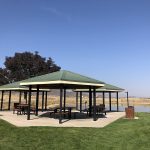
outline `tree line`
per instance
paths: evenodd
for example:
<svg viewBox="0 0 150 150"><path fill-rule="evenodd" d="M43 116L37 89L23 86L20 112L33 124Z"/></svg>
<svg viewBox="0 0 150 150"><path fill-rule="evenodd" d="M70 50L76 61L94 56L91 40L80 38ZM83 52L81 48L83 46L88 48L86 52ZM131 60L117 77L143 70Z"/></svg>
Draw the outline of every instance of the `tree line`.
<svg viewBox="0 0 150 150"><path fill-rule="evenodd" d="M4 64L4 68L0 68L0 85L4 85L5 84L14 82L23 80L28 78L53 72L58 71L62 68L61 67L55 64L55 63L51 57L50 57L47 59L38 54L40 53L36 51L34 53L26 51L22 53L17 52L11 57L6 57L5 60Z"/></svg>

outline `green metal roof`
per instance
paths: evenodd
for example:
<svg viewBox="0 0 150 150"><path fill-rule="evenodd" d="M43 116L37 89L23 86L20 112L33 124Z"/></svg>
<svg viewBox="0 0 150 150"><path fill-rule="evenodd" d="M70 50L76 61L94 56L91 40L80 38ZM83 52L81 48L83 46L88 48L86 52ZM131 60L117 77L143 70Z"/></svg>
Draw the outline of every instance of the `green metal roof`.
<svg viewBox="0 0 150 150"><path fill-rule="evenodd" d="M12 83L0 86L0 90L22 90L20 89L25 90L28 89L24 86L20 86L20 82L16 82Z"/></svg>
<svg viewBox="0 0 150 150"><path fill-rule="evenodd" d="M125 90L121 88L110 84L105 84L104 87L96 89L98 90L96 91L103 91L101 90L105 89L105 91L121 91Z"/></svg>
<svg viewBox="0 0 150 150"><path fill-rule="evenodd" d="M21 86L20 83L21 82L23 81L17 81L19 82L15 82L8 84L0 86L0 91L9 91L7 90L16 91L22 91L20 90L24 91L28 91L29 89L25 86ZM42 91L49 91L51 90L41 89L39 90ZM36 91L38 89L31 89Z"/></svg>
<svg viewBox="0 0 150 150"><path fill-rule="evenodd" d="M96 92L121 92L125 90L121 88L110 84L105 84L104 86L96 89ZM89 90L90 89L86 89L80 90L82 89L77 89L73 91L77 91L88 92Z"/></svg>
<svg viewBox="0 0 150 150"><path fill-rule="evenodd" d="M79 74L64 70L60 70L62 71L59 71L43 75L27 79L20 83L20 85L56 85L60 84L69 85L82 85L91 86L95 86L99 87L104 86L104 82L87 77Z"/></svg>

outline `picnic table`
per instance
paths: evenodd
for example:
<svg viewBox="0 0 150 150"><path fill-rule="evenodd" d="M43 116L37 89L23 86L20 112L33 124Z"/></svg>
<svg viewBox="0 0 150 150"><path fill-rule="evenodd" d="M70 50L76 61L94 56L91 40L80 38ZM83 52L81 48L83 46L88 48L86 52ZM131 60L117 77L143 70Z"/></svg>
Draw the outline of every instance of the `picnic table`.
<svg viewBox="0 0 150 150"><path fill-rule="evenodd" d="M104 112L105 116L107 111L104 104L99 104L101 105L97 105L96 104L95 109L97 115L102 114L103 114ZM93 114L94 110L94 106L91 107L91 111ZM88 116L89 114L89 109L90 108L86 109L87 113Z"/></svg>
<svg viewBox="0 0 150 150"><path fill-rule="evenodd" d="M23 115L27 114L29 105L24 103L18 104L20 103L16 103L15 105L14 103L14 107L13 114L15 110L17 111L17 115L25 114ZM34 111L32 112L35 113L35 108L34 107L30 107L30 111Z"/></svg>
<svg viewBox="0 0 150 150"><path fill-rule="evenodd" d="M28 104L22 104L24 103L18 105L18 109L17 114L25 114L23 115L27 114L28 106Z"/></svg>
<svg viewBox="0 0 150 150"><path fill-rule="evenodd" d="M76 108L71 106L65 106L67 107L62 107L62 113L61 111L62 115L66 116L65 115L67 114L69 119L71 119L71 117L72 109ZM49 109L50 113L50 117L53 113L55 118L56 114L58 114L60 115L60 107L58 106L56 107L54 107Z"/></svg>

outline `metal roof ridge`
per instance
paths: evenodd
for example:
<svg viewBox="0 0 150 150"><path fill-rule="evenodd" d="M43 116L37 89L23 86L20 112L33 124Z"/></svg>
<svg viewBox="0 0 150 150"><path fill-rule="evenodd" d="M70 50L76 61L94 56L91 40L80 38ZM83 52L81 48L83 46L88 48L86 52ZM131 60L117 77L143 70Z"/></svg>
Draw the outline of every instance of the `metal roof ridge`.
<svg viewBox="0 0 150 150"><path fill-rule="evenodd" d="M101 84L105 84L105 82L92 78L85 75L79 74L80 73L75 73L71 71L65 70L60 70L63 71L63 75L64 75L64 73L68 72L69 73L78 75L84 78L91 79L89 80L94 80L98 82L101 82ZM62 77L63 77L64 76L62 76Z"/></svg>
<svg viewBox="0 0 150 150"><path fill-rule="evenodd" d="M63 80L63 75L64 77L65 70L60 70L59 73L60 71L60 76L59 80Z"/></svg>

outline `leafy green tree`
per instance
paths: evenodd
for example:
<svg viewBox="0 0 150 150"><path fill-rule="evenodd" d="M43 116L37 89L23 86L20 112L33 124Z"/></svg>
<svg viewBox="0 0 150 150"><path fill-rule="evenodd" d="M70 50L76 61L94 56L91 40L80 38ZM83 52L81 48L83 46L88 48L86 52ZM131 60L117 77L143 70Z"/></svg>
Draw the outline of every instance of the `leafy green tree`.
<svg viewBox="0 0 150 150"><path fill-rule="evenodd" d="M53 60L50 57L47 59L39 55L40 54L36 51L35 53L27 52L28 51L21 53L16 52L14 56L12 57L6 57L5 63L4 63L6 68L0 70L5 77L9 79L7 82L10 81L10 82L23 80L28 78L40 75L57 71L59 71L61 68L55 64ZM2 84L4 83L0 81L0 84Z"/></svg>

